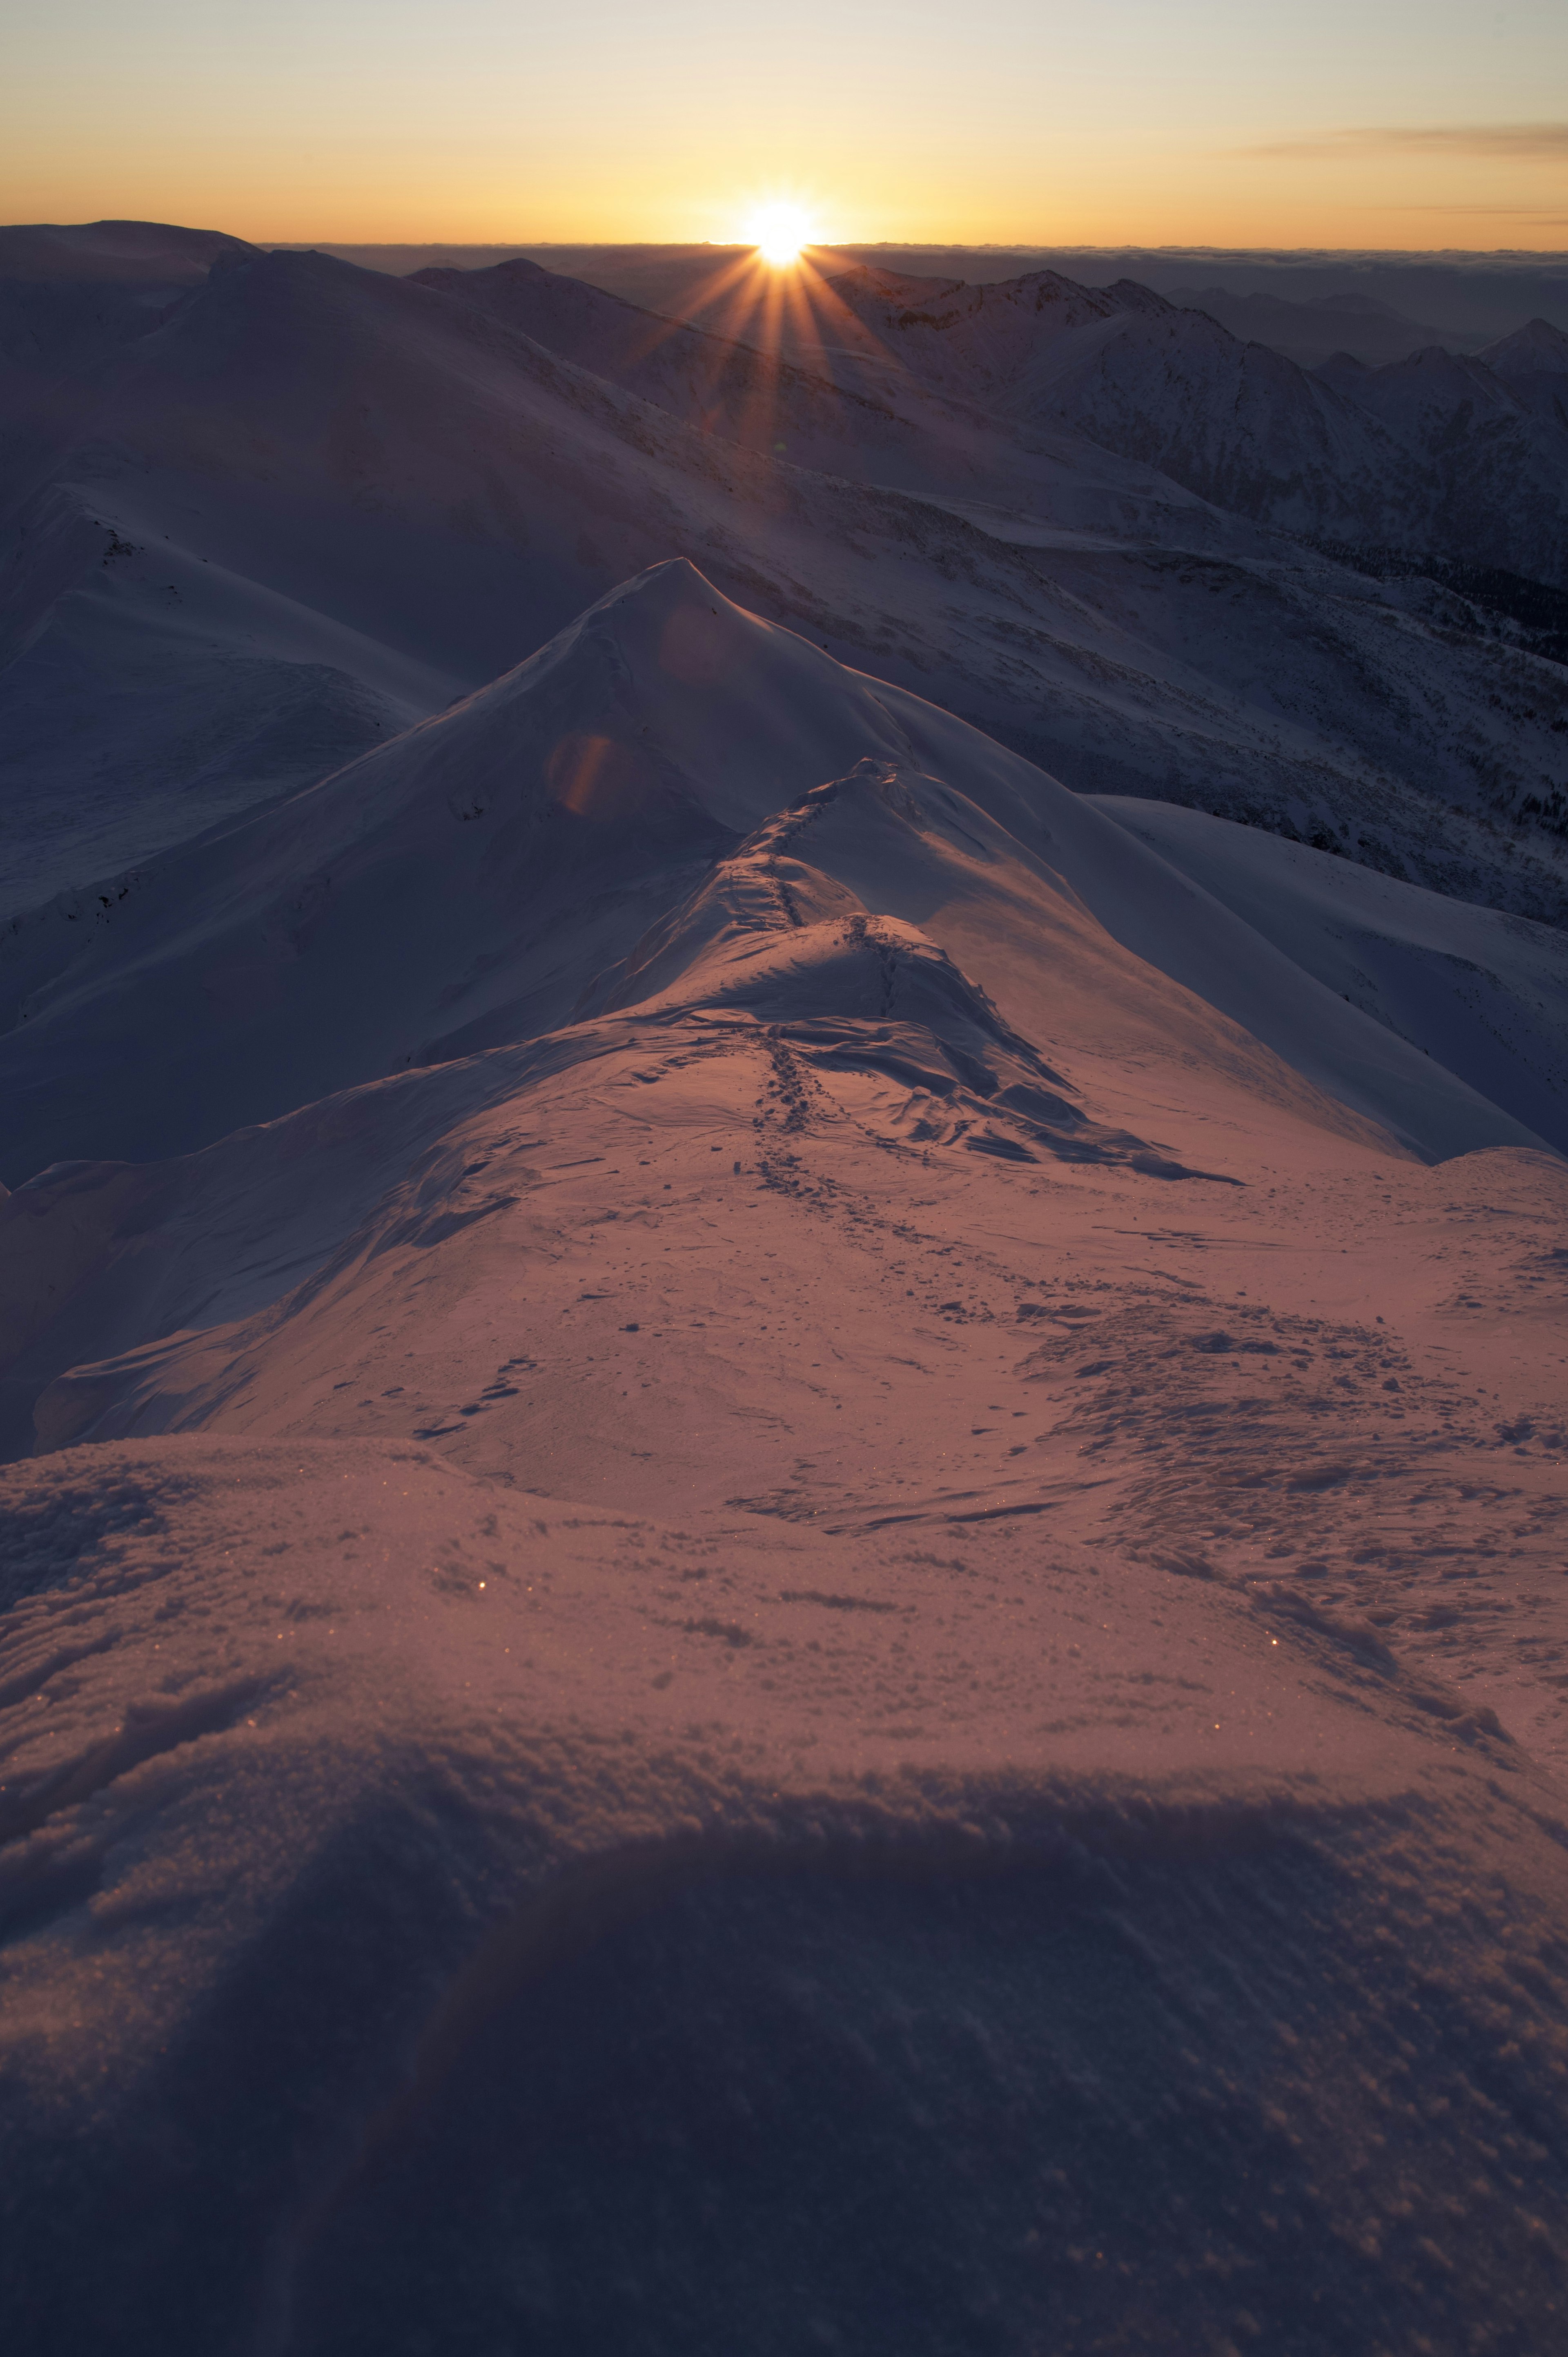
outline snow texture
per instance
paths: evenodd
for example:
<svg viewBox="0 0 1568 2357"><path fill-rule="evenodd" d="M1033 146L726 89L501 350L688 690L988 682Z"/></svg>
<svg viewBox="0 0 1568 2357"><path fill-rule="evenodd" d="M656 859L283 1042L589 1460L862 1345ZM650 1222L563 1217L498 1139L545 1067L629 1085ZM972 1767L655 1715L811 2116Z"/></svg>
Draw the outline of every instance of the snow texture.
<svg viewBox="0 0 1568 2357"><path fill-rule="evenodd" d="M1430 576L1356 570L1230 508L1152 457L1114 447L1158 351L1175 418L1314 420L1326 482L1377 453L1390 513L1424 496L1412 415L1554 369L1542 337L1332 395L1147 290L1034 278L981 289L854 274L843 344L767 353L518 264L407 283L199 232L104 224L4 234L9 910L0 960L0 2311L23 2357L499 2357L1246 2352L1533 2357L1561 2341L1568 2241L1568 1594L1564 1594L1568 987L1552 829L1509 825L1443 759L1555 759L1563 673Z"/></svg>

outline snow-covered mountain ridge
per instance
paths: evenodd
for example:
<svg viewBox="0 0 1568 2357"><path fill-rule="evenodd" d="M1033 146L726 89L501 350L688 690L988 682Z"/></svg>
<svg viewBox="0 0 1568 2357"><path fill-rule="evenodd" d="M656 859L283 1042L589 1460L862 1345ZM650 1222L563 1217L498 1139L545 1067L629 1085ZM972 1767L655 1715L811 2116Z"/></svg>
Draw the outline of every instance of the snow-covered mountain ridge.
<svg viewBox="0 0 1568 2357"><path fill-rule="evenodd" d="M1311 374L1263 344L1242 340L1202 310L1184 308L1133 281L1090 290L1048 271L983 286L908 279L865 268L832 279L831 292L862 328L870 348L862 365L885 373L890 365L1026 423L1058 422L1127 457L1155 467L1220 507L1295 533L1386 543L1489 563L1561 586L1568 583L1568 430L1554 398L1568 339L1541 320L1470 357L1432 350L1374 370L1357 362ZM803 354L812 349L810 329L797 339Z"/></svg>
<svg viewBox="0 0 1568 2357"><path fill-rule="evenodd" d="M1229 929L1218 906L1197 929L1174 880L1049 777L928 705L843 671L825 652L729 605L693 567L675 562L612 594L540 654L450 713L372 752L310 791L153 863L82 931L51 914L12 934L4 971L18 999L0 1050L0 1080L11 1108L5 1178L19 1181L50 1161L111 1154L140 1159L191 1147L376 1075L553 1031L586 1010L625 1002L639 942L692 893L712 896L714 863L741 857L763 823L826 780L876 764L918 797L940 781L1001 830L985 857L1002 871L1036 868L1094 911L1112 937L1251 1028L1311 1079L1427 1152L1452 1151L1460 1138L1530 1145L1538 1135L1450 1092L1383 1028L1324 999L1310 1022L1288 1011L1300 970L1272 972L1262 936ZM858 859L851 912L909 920L963 896L950 878L902 877L911 852L889 837ZM1014 944L1013 991L1042 954L1050 890ZM798 909L781 882L762 893L769 923ZM811 829L812 855L844 824L838 813ZM1009 930L996 912L972 929L978 939Z"/></svg>
<svg viewBox="0 0 1568 2357"><path fill-rule="evenodd" d="M787 2282L858 2347L942 2357L977 2300L1006 2318L1001 2345L1089 2351L1079 2262L1014 2232L1018 2168L1201 2346L1244 2298L1289 2328L1300 2266L1341 2343L1369 2301L1426 2338L1502 2317L1523 2346L1551 2321L1559 2190L1563 1157L1408 1033L1483 960L1517 1094L1560 936L1195 814L1071 795L1017 756L664 565L603 601L530 663L285 804L153 864L12 1043L28 1121L101 1126L0 1202L6 2313L38 2348L113 2329L119 2346L413 2357L435 2336L665 2351L762 2345ZM807 2261L850 2194L818 2147L897 2195L838 2265ZM1239 2083L1235 1974L1267 1990L1268 2028ZM938 2266L946 2293L887 2318L884 2271ZM1006 2118L1024 2155L1004 2187L975 2123ZM1413 2108L1388 2018L1425 2028ZM1450 2273L1400 2238L1448 2220Z"/></svg>
<svg viewBox="0 0 1568 2357"><path fill-rule="evenodd" d="M985 397L881 357L864 321L820 354L758 351L517 270L452 286L111 224L4 380L0 1177L0 2312L20 2357L801 2356L1397 2351L1531 2357L1558 2338L1568 2242L1567 1811L1568 947L1553 813L1568 727L1533 587L1325 553L1054 423L1008 413L1006 390L1162 312L1046 288L981 322L961 288L909 332L929 354L974 329ZM1337 394L1347 449L1394 447L1373 413Z"/></svg>
<svg viewBox="0 0 1568 2357"><path fill-rule="evenodd" d="M1563 901L1552 824L1568 772L1563 674L1521 645L1488 646L1466 605L1337 566L1057 425L1026 427L849 353L813 371L630 312L609 298L511 272L465 296L393 281L317 257L239 253L146 334L10 388L14 454L0 608L14 660L0 680L12 851L5 899L20 910L48 888L118 877L145 851L303 781L506 669L617 581L672 553L686 554L725 588L854 663L957 710L1080 789L1173 796L1314 838L1447 890L1555 920Z"/></svg>

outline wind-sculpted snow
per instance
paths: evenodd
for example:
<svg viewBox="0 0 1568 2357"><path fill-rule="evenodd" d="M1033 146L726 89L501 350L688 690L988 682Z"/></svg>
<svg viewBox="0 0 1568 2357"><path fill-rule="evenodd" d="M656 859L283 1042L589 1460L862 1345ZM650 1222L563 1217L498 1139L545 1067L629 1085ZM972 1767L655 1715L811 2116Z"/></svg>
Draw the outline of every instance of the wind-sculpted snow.
<svg viewBox="0 0 1568 2357"><path fill-rule="evenodd" d="M1488 2331L1522 2349L1549 2329L1563 2218L1561 2025L1551 1997L1563 1895L1547 1797L1502 1742L1401 1672L1368 1663L1302 1619L1144 1567L1107 1585L1089 1556L1054 1544L1020 1590L1017 1539L969 1527L940 1546L734 1529L715 1536L467 1480L416 1446L225 1443L71 1452L5 1480L8 1709L19 1717L5 1789L5 2309L19 2346L399 2352L521 2333L541 2348L792 2348L798 2313L866 2349L946 2351L976 2311L996 2318L996 2345L1158 2348L1255 2324L1285 2348L1340 2347L1372 2309L1391 2333ZM1507 1889L1506 1930L1478 1897Z"/></svg>

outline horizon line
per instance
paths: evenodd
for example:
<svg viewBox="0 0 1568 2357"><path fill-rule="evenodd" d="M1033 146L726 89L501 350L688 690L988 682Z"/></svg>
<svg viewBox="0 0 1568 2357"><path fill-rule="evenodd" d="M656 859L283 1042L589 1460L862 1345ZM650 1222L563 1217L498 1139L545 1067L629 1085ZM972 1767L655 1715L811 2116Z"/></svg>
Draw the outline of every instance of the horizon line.
<svg viewBox="0 0 1568 2357"><path fill-rule="evenodd" d="M1115 244L1030 240L963 242L912 239L877 240L814 241L801 251L824 253L873 251L967 253L1065 253L1091 254L1334 260L1424 259L1514 260L1568 264L1568 246L1553 248L1503 247L1322 246L1158 244L1134 241ZM756 250L751 241L620 239L617 238L339 238L285 241L258 238L243 241L278 252L329 251L339 246L360 251L456 248L478 251L526 247L530 250L741 253Z"/></svg>
<svg viewBox="0 0 1568 2357"><path fill-rule="evenodd" d="M813 240L801 251L820 254L1070 255L1086 257L1276 263L1530 264L1568 267L1568 244L1558 247L1276 244L1245 245L1215 242L1182 243L1129 240L1115 243L1030 238L972 241L908 238ZM316 237L285 240L129 216L102 216L91 221L16 221L0 224L0 234L55 234L113 229L172 230L179 232L224 236L260 251L375 253L394 252L547 253L613 253L657 254L744 254L755 250L755 242L743 240L483 237Z"/></svg>

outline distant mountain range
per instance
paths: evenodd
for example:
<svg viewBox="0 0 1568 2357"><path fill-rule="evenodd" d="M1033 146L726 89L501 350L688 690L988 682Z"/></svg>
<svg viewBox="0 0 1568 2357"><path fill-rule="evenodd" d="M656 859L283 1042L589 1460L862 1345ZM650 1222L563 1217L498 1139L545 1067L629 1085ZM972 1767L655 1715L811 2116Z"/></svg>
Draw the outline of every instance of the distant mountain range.
<svg viewBox="0 0 1568 2357"><path fill-rule="evenodd" d="M1568 260L1562 253L1439 254L1389 252L1301 253L1217 248L1015 248L881 244L812 249L820 268L831 274L857 265L985 285L1048 269L1095 288L1129 277L1174 299L1193 302L1203 290L1234 302L1258 293L1288 306L1283 328L1297 307L1365 314L1369 307L1411 321L1416 340L1439 340L1458 350L1510 333L1535 315L1568 329ZM362 266L403 275L431 265L477 270L519 256L661 311L685 317L700 315L716 280L748 255L744 246L599 244L328 245L322 248Z"/></svg>
<svg viewBox="0 0 1568 2357"><path fill-rule="evenodd" d="M1262 344L1244 342L1203 309L1182 307L1130 280L1095 290L1047 272L980 287L862 269L829 282L841 311L827 328L797 310L785 331L789 350L845 384L886 383L891 366L955 399L971 399L1019 425L1059 425L1166 474L1220 508L1291 532L1435 549L1568 585L1568 337L1541 320L1470 357L1431 349L1379 370L1331 362L1316 377Z"/></svg>
<svg viewBox="0 0 1568 2357"><path fill-rule="evenodd" d="M1556 921L1567 911L1568 675L1559 662L1568 574L1562 333L1541 321L1476 354L1427 353L1377 370L1338 360L1314 372L1132 280L1091 288L1048 271L983 285L852 268L779 317L673 320L525 261L398 279L324 255L262 252L219 233L118 224L0 233L0 904L18 912L309 780L494 678L631 574L684 555L729 595L865 672L948 706L1079 790L1187 802L1335 849L1461 897Z"/></svg>
<svg viewBox="0 0 1568 2357"><path fill-rule="evenodd" d="M1320 296L1300 303L1264 291L1239 295L1220 286L1179 286L1164 289L1171 302L1205 312L1243 340L1262 343L1308 369L1339 352L1348 352L1369 365L1387 364L1436 344L1465 352L1478 348L1488 340L1484 330L1464 330L1421 324L1368 296Z"/></svg>

